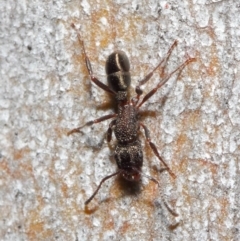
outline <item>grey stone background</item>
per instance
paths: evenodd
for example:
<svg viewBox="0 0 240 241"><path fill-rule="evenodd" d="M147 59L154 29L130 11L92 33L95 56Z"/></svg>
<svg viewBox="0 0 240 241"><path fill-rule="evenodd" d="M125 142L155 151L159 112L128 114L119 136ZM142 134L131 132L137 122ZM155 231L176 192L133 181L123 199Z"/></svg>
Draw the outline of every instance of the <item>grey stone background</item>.
<svg viewBox="0 0 240 241"><path fill-rule="evenodd" d="M240 1L195 0L171 1L98 1L94 0L22 1L0 1L0 127L0 240L170 240L175 241L240 240L239 199L240 109L240 44ZM103 177L114 172L116 168L112 155L115 140L108 146L105 136L109 121L83 129L82 133L67 137L67 132L89 120L111 112L111 100L107 94L90 83L76 33L71 27L72 22L79 28L95 73L104 82L106 78L104 71L106 57L115 49L123 49L131 61L132 87L153 68L165 54L174 40L178 40L178 44L167 64L167 72L171 71L190 56L198 59L186 67L180 76L176 75L143 106L143 121L150 129L152 140L157 145L162 156L177 176L174 181L167 172L160 172L162 167L145 141L144 135L140 135L145 155L143 173L155 177L161 184L161 190L144 176L137 191L123 185L117 177L105 183L88 208L84 209L84 202L93 192ZM145 94L158 83L161 76L158 70L152 79L143 88ZM179 216L174 218L163 203L164 199Z"/></svg>

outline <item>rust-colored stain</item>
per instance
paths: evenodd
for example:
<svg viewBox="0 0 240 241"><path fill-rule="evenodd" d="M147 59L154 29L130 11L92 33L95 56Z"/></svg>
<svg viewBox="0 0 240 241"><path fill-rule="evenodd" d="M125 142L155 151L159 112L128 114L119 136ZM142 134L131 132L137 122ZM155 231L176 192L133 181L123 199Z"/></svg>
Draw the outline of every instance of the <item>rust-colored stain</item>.
<svg viewBox="0 0 240 241"><path fill-rule="evenodd" d="M176 145L180 151L184 146L185 146L189 144L189 140L186 134L185 133L181 133L178 137L176 141Z"/></svg>
<svg viewBox="0 0 240 241"><path fill-rule="evenodd" d="M186 157L179 159L178 157L177 161L178 159L176 167L177 172L182 174L186 173L188 162L188 161L187 157Z"/></svg>
<svg viewBox="0 0 240 241"><path fill-rule="evenodd" d="M113 221L112 217L108 217L110 216L106 217L106 219L104 221L104 225L102 226L104 226L106 230L110 230L114 229L115 225L114 220Z"/></svg>
<svg viewBox="0 0 240 241"><path fill-rule="evenodd" d="M23 157L28 155L30 151L29 148L25 148L18 150L14 150L14 157L13 155L14 160L17 160L15 161L22 159Z"/></svg>
<svg viewBox="0 0 240 241"><path fill-rule="evenodd" d="M28 156L30 151L29 148L24 148L20 150L14 150L13 155L13 159L16 163L18 166L18 168L12 169L9 167L10 163L10 162L4 159L0 162L0 169L6 172L7 174L15 179L20 179L25 176L28 175L32 176L32 169L31 162L29 161L22 162L22 159L27 156Z"/></svg>
<svg viewBox="0 0 240 241"><path fill-rule="evenodd" d="M67 185L63 182L61 184L61 190L63 194L63 195L65 198L68 197L68 193L69 189Z"/></svg>
<svg viewBox="0 0 240 241"><path fill-rule="evenodd" d="M192 205L190 204L193 203L193 199L191 195L189 193L188 188L189 190L188 184L186 184L183 186L183 190L182 194L184 197L184 199L188 205Z"/></svg>
<svg viewBox="0 0 240 241"><path fill-rule="evenodd" d="M187 159L186 161L185 157L185 153L187 156L188 151L191 150L191 145L192 145L191 141L185 132L186 132L187 129L196 129L199 127L201 119L200 113L199 109L195 111L183 113L184 116L181 121L179 125L182 130L174 143L175 150L174 155L174 159L178 161L178 170L184 172L186 168ZM181 159L179 160L179 154Z"/></svg>
<svg viewBox="0 0 240 241"><path fill-rule="evenodd" d="M50 229L45 228L46 222L41 218L40 213L41 209L41 205L35 209L29 212L28 214L26 226L26 234L28 238L28 240L37 240L41 239L41 240L45 239L47 240L52 237L53 233L54 232Z"/></svg>
<svg viewBox="0 0 240 241"><path fill-rule="evenodd" d="M220 225L225 225L226 220L226 216L227 218L229 211L228 213L229 205L229 200L227 198L223 197L222 198L218 198L218 203L220 206L220 210L219 210L220 212L218 216L219 224Z"/></svg>
<svg viewBox="0 0 240 241"><path fill-rule="evenodd" d="M201 166L206 167L209 171L210 169L210 172L214 175L216 175L217 174L218 166L217 164L212 163L207 160L198 159L197 161Z"/></svg>
<svg viewBox="0 0 240 241"><path fill-rule="evenodd" d="M158 191L158 187L159 188L157 184L155 182L151 181L148 181L150 182L146 185L144 187L143 195L147 197L147 199L149 199L151 203L156 197L157 197L159 189ZM156 175L156 179L162 178L160 177L160 173L158 177Z"/></svg>
<svg viewBox="0 0 240 241"><path fill-rule="evenodd" d="M120 228L119 229L119 233L122 234L127 233L130 227L129 222L128 221L124 221Z"/></svg>
<svg viewBox="0 0 240 241"><path fill-rule="evenodd" d="M211 58L210 62L209 67L206 68L208 76L210 77L214 77L214 76L218 75L218 74L220 70L220 65L219 60L216 55L216 51L215 49L211 49L211 55L210 53Z"/></svg>
<svg viewBox="0 0 240 241"><path fill-rule="evenodd" d="M185 127L185 128L187 127L188 129L193 128L195 129L196 127L198 130L199 125L201 122L201 115L200 110L197 110L193 111L184 113L185 117L183 118L181 126Z"/></svg>
<svg viewBox="0 0 240 241"><path fill-rule="evenodd" d="M1 172L3 172L4 174L4 171L7 175L11 175L12 173L12 172L9 167L9 162L4 158L3 158L0 163L0 168Z"/></svg>

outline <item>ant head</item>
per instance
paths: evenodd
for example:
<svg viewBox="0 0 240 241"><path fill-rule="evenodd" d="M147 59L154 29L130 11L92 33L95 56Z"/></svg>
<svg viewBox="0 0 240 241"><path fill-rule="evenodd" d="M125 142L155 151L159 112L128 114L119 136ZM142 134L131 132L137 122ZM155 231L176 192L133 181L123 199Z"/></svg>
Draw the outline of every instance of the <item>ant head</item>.
<svg viewBox="0 0 240 241"><path fill-rule="evenodd" d="M130 70L130 65L129 60L126 54L122 51L116 51L112 53L112 54L108 56L105 67L107 76L108 85L112 90L116 92L120 92L121 93L116 96L118 100L122 100L126 99L127 95L128 87L130 86L131 82L131 78L129 70Z"/></svg>

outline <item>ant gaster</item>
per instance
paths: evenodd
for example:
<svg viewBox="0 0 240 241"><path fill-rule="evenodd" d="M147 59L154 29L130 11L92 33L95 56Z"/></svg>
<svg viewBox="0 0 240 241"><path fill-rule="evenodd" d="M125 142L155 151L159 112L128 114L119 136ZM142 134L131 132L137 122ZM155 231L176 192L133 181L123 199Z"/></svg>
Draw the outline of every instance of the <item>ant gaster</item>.
<svg viewBox="0 0 240 241"><path fill-rule="evenodd" d="M77 32L79 41L82 47L87 69L92 82L105 91L115 96L118 106L117 113L109 114L88 122L84 125L70 131L68 135L79 132L85 126L89 126L109 119L114 118L110 123L107 132L107 141L110 142L112 138L112 132L113 130L117 140L117 144L115 150L114 155L118 168L116 172L103 178L95 191L89 199L85 203L86 206L95 196L104 182L110 178L117 175L121 175L126 179L130 181L139 181L141 175L145 176L159 185L159 182L155 179L142 173L141 170L143 162L143 155L141 143L139 139L139 130L142 126L147 141L157 158L162 162L169 173L173 178L177 178L175 175L170 169L159 153L155 145L151 140L148 128L143 123L139 121L139 109L151 96L168 81L173 74L178 71L181 72L186 65L195 60L194 58L189 58L159 82L156 87L144 96L140 102L140 98L143 92L140 87L148 81L156 70L163 64L162 75L166 63L172 51L177 44L177 41L174 42L168 51L166 57L147 75L140 81L135 89L136 93L136 97L131 99L128 98L128 91L131 83L130 66L128 56L122 51L116 51L109 55L107 59L105 68L107 76L108 85L106 85L97 79L93 74L91 64L85 50L84 43L78 31ZM74 23L72 27L76 30Z"/></svg>

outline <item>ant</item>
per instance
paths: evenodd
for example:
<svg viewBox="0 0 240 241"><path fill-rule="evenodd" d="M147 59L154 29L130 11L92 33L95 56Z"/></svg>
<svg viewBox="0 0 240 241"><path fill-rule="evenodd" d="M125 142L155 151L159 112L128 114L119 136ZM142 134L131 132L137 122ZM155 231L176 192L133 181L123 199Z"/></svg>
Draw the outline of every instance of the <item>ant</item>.
<svg viewBox="0 0 240 241"><path fill-rule="evenodd" d="M110 119L114 118L110 123L107 132L107 141L111 142L113 130L117 140L117 144L115 148L114 155L118 168L116 172L103 178L95 191L90 198L86 200L85 205L89 204L98 192L104 182L114 176L119 175L129 181L139 181L141 176L145 176L160 186L159 182L154 178L144 174L141 171L143 160L143 155L141 143L139 139L139 133L140 127L142 127L147 141L157 158L163 163L166 169L173 178L176 178L176 176L169 167L160 155L155 144L151 140L148 128L143 123L139 121L139 109L147 100L155 94L157 90L163 86L170 78L177 71L181 72L189 63L196 60L193 58L189 58L159 82L157 86L144 96L140 102L140 98L143 93L140 87L148 81L156 70L163 64L162 74L163 74L166 62L167 62L174 48L177 44L176 39L169 49L165 58L163 58L155 68L141 80L139 82L135 89L136 94L136 98L129 99L128 94L129 88L131 83L130 66L129 60L125 52L119 50L114 52L108 56L105 67L108 85L106 85L96 78L93 73L90 61L86 53L84 43L74 24L70 25L76 30L79 42L82 47L86 65L91 81L100 88L114 96L116 99L118 107L117 113L109 114L88 122L83 125L68 132L68 136L74 133L79 133L84 126L89 126Z"/></svg>

